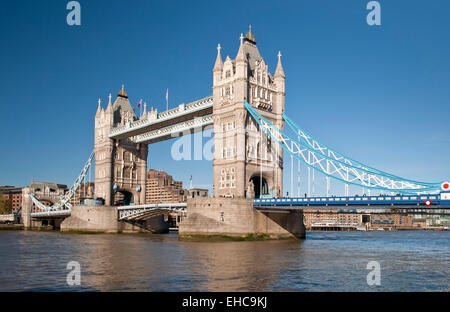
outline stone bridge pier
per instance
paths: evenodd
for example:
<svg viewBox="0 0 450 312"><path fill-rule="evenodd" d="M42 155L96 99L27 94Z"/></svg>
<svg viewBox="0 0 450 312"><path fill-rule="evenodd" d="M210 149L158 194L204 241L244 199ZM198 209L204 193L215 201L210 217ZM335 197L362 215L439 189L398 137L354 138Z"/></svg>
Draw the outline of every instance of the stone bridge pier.
<svg viewBox="0 0 450 312"><path fill-rule="evenodd" d="M280 197L283 193L283 151L280 145L270 138L248 111L244 104L247 102L270 122L282 130L284 126L283 115L285 108L285 76L281 61L281 53L278 53L278 63L273 76L268 70L268 66L259 53L251 28L244 38L241 34L239 50L234 61L228 55L223 63L220 44L212 73L213 78L214 157L213 166L214 198L188 200L187 217L180 225L179 233L181 237L212 235L243 236L262 236L271 238L304 237L305 231L302 212L272 212L268 211L260 212L253 207L253 197Z"/></svg>
<svg viewBox="0 0 450 312"><path fill-rule="evenodd" d="M22 221L25 229L30 229L32 224L31 219L31 213L33 204L32 201L31 197L28 195L32 192L30 187L24 187L22 190L22 207L21 211Z"/></svg>
<svg viewBox="0 0 450 312"><path fill-rule="evenodd" d="M22 204L21 215L23 224L25 229L28 229L37 227L50 225L54 228L58 228L64 217L52 216L46 217L45 215L38 218L33 218L31 213L38 212L42 212L36 206L35 208L30 194L32 194L40 201L50 206L56 203L67 190L68 186L49 182L41 182L33 181L30 186L22 188Z"/></svg>
<svg viewBox="0 0 450 312"><path fill-rule="evenodd" d="M305 238L305 228L303 220L303 212L299 211L294 212L286 211L267 211L261 212L253 208L253 199L237 198L229 200L224 200L220 198L194 198L188 200L187 218L180 223L179 234L180 238L197 238L205 236L226 236L232 238L247 238L251 239L256 238L270 239L301 238Z"/></svg>

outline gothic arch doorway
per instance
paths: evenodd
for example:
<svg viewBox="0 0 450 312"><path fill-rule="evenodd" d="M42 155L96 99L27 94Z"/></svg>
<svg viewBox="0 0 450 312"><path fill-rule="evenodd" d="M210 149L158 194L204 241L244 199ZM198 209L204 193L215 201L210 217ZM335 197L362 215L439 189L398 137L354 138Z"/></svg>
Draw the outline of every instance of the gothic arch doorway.
<svg viewBox="0 0 450 312"><path fill-rule="evenodd" d="M119 190L115 192L114 197L114 205L117 206L126 206L133 205L134 203L134 196L131 192L122 190Z"/></svg>
<svg viewBox="0 0 450 312"><path fill-rule="evenodd" d="M269 194L269 186L267 180L263 177L258 176L254 176L249 180L253 183L255 198L259 198L270 195Z"/></svg>

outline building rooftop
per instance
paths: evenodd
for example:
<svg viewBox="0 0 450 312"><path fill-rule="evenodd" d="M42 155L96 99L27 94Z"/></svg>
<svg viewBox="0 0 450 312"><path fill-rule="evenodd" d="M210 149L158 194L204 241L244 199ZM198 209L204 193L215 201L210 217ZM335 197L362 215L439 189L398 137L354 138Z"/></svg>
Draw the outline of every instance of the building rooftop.
<svg viewBox="0 0 450 312"><path fill-rule="evenodd" d="M33 182L29 185L32 189L41 188L47 187L55 189L68 189L68 186L64 184L58 184L54 182L47 182L35 181L31 181Z"/></svg>
<svg viewBox="0 0 450 312"><path fill-rule="evenodd" d="M17 193L21 193L22 191L22 187L8 186L0 186L0 194L6 194Z"/></svg>

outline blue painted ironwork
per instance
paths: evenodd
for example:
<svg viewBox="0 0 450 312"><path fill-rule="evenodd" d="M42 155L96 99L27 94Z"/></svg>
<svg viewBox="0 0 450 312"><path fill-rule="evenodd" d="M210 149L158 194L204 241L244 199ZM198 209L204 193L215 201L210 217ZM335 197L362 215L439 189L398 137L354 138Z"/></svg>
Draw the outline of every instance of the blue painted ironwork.
<svg viewBox="0 0 450 312"><path fill-rule="evenodd" d="M355 161L329 148L313 138L303 131L297 126L284 114L284 118L290 128L294 130L301 139L293 138L272 124L260 114L245 100L245 106L262 130L266 133L289 153L304 163L309 167L327 176L347 184L359 186L367 188L399 193L434 193L439 192L441 183L424 183L402 178L365 165L360 162Z"/></svg>
<svg viewBox="0 0 450 312"><path fill-rule="evenodd" d="M95 154L92 152L88 160L77 178L74 183L68 191L61 197L59 201L50 207L43 204L32 194L29 195L33 202L42 212L38 213L32 213L32 215L36 214L49 213L59 213L62 211L66 211L70 212L72 207L70 201L76 193L81 184L84 180L88 172Z"/></svg>
<svg viewBox="0 0 450 312"><path fill-rule="evenodd" d="M360 206L368 205L373 206L380 205L385 206L389 206L393 205L398 206L404 205L415 206L441 206L450 207L450 201L446 200L441 200L440 194L435 194L433 195L406 195L384 196L350 196L328 197L280 198L254 199L254 206L266 206L270 207L285 206L351 206L355 205Z"/></svg>

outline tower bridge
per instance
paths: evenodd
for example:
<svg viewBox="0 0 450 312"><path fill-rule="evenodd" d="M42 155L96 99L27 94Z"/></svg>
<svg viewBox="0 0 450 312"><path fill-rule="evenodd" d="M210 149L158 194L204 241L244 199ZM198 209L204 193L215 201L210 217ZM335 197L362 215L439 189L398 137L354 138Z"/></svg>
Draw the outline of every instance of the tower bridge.
<svg viewBox="0 0 450 312"><path fill-rule="evenodd" d="M84 179L95 154L95 198L104 200L104 207L115 209L117 222L135 219L144 219L165 210L186 209L188 217L179 231L189 234L202 233L213 234L218 232L236 235L254 233L302 236L304 232L301 209L297 209L282 217L275 214L281 210L282 202L275 202L276 209L267 210L264 200L276 200L283 195L283 180L284 154L304 164L309 173L314 170L327 178L327 197L331 179L346 185L346 196L350 199L347 188L352 185L367 189L384 191L390 194L433 194L441 199L439 192L444 191L443 196L450 201L450 195L446 193L450 188L449 182L424 182L407 179L374 168L351 158L327 146L304 130L288 117L285 108L285 76L280 51L277 56L277 63L274 73L269 72L268 65L259 52L254 35L250 30L245 37L241 34L239 48L234 59L228 56L223 60L219 43L212 73L212 95L162 112L152 108L149 112L145 102L143 113L139 116L134 112L123 85L113 103L111 93L105 109L99 99L95 118L94 151L71 189L51 206L42 205L35 191L29 189L24 192L24 212L35 218L53 215L74 215L74 209L69 202ZM212 198L190 199L186 206L151 207L145 204L145 189L148 149L150 144L202 130L211 125L214 131L213 187L214 193ZM116 208L126 202L136 206ZM30 212L32 202L40 211ZM296 207L304 207L300 201L295 200ZM77 218L84 218L81 211ZM291 185L293 179L291 170Z"/></svg>

